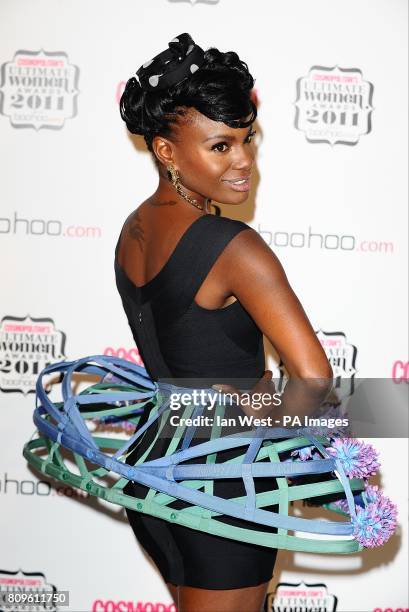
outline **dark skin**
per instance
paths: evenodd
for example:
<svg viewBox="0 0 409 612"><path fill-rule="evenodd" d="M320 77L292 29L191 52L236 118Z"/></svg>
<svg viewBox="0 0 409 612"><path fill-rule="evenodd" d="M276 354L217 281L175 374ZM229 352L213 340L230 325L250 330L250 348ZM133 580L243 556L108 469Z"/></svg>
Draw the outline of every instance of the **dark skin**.
<svg viewBox="0 0 409 612"><path fill-rule="evenodd" d="M213 121L194 109L186 109L187 115L179 120L170 139L155 135L153 142L153 151L158 163L159 184L155 193L140 205L126 220L117 259L129 278L139 287L152 279L162 268L176 246L181 236L195 219L210 212L210 200L238 207L248 199L248 191L239 192L232 189L227 181L250 175L255 161L255 149L251 134L252 128L231 128L223 123ZM332 370L325 353L301 304L291 287L282 266L277 257L257 232L251 228L238 233L230 242L216 261L194 298L198 305L208 309L223 308L238 299L279 354L289 375L289 380L302 380L311 392L311 407L324 400L332 386ZM211 590L167 584L179 612L260 612L267 592L268 582L254 587L228 590ZM167 177L166 167L171 164L178 170L184 191L197 200L202 210L194 206L181 197ZM296 403L297 393L287 382L287 399L281 407L267 407L256 415L287 413ZM274 392L271 371L267 370L252 391ZM216 384L219 389L239 392L235 388ZM253 413L254 409L242 407L248 413Z"/></svg>

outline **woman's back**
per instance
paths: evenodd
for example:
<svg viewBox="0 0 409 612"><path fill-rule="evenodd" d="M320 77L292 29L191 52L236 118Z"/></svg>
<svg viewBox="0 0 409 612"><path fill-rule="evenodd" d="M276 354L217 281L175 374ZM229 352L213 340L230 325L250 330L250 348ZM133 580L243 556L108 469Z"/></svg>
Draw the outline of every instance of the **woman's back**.
<svg viewBox="0 0 409 612"><path fill-rule="evenodd" d="M135 277L134 266L138 267L134 259L138 252L130 242L133 237L125 223L116 247L115 266L116 282L132 332L145 366L151 377L156 380L161 377L194 378L212 378L213 382L245 378L250 384L262 376L265 366L263 339L262 334L251 317L237 299L226 306L219 308L206 308L200 305L195 298L216 262L231 240L240 232L250 228L244 222L206 214L197 218L183 231L170 255L156 274L144 284L137 286L130 277ZM139 226L138 236L151 233L153 228ZM119 253L125 265L119 265Z"/></svg>

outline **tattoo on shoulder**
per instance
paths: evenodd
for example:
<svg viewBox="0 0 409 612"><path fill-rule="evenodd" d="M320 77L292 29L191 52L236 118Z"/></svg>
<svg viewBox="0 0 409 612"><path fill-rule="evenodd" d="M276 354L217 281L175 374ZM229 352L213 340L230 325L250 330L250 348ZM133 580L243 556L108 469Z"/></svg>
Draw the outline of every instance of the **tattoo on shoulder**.
<svg viewBox="0 0 409 612"><path fill-rule="evenodd" d="M144 231L142 227L139 211L135 211L135 213L131 216L127 230L127 232L130 238L137 241L142 252L143 249L143 243L145 242Z"/></svg>
<svg viewBox="0 0 409 612"><path fill-rule="evenodd" d="M162 200L164 201L160 201L152 202L151 201L150 206L154 207L169 206L173 206L177 205L177 202L174 200Z"/></svg>
<svg viewBox="0 0 409 612"><path fill-rule="evenodd" d="M142 252L143 246L146 240L144 234L144 232L141 221L141 216L138 209L130 216L127 228L127 233L130 238L137 241ZM173 206L178 203L174 200L166 200L168 201L163 201L151 203L152 206Z"/></svg>

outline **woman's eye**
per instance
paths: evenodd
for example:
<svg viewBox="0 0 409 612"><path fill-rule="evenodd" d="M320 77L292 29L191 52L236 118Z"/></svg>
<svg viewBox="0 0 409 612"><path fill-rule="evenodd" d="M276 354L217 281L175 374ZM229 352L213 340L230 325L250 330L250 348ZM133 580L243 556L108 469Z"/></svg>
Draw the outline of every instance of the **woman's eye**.
<svg viewBox="0 0 409 612"><path fill-rule="evenodd" d="M212 147L212 150L216 150L221 151L219 152L225 152L224 150L222 151L216 147L227 146L227 144L223 142L220 143L218 143Z"/></svg>
<svg viewBox="0 0 409 612"><path fill-rule="evenodd" d="M227 150L222 150L217 147L221 147L225 146L228 147L227 143L223 142L222 142L215 144L212 148L212 150L216 150L220 152L224 152ZM245 142L249 143L252 141L252 137L256 134L256 130L251 131L246 138Z"/></svg>

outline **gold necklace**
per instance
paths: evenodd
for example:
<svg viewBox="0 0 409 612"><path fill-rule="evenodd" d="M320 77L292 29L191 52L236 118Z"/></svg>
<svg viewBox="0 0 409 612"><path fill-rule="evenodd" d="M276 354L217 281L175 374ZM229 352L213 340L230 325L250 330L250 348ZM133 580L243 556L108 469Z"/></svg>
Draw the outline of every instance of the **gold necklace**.
<svg viewBox="0 0 409 612"><path fill-rule="evenodd" d="M208 210L206 205L203 207L198 204L197 200L188 195L183 189L180 182L180 178L177 169L172 165L167 166L168 176L169 179L172 183L178 193L188 202L201 210ZM211 202L208 198L206 204Z"/></svg>

